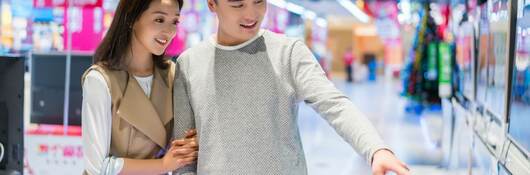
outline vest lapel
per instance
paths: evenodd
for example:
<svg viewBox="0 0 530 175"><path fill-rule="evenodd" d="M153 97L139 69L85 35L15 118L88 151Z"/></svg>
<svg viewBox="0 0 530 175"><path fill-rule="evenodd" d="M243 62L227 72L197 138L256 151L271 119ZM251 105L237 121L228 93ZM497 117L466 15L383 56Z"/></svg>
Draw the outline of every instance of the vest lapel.
<svg viewBox="0 0 530 175"><path fill-rule="evenodd" d="M139 85L135 78L131 75L128 76L129 80L127 86L120 105L117 111L118 116L125 120L161 147L164 148L167 142L166 137L167 135L166 130L156 109L153 105L162 104L160 103L152 103L147 97L144 92ZM152 92L151 97L161 96L163 95L158 94L160 90L152 88ZM155 75L153 82L154 87L159 86L155 80L157 79Z"/></svg>
<svg viewBox="0 0 530 175"><path fill-rule="evenodd" d="M168 80L167 72L161 71L159 68L155 67L154 77L151 98L152 103L153 102L154 106L159 113L161 122L164 126L170 122L173 118L172 93L172 86L168 85Z"/></svg>

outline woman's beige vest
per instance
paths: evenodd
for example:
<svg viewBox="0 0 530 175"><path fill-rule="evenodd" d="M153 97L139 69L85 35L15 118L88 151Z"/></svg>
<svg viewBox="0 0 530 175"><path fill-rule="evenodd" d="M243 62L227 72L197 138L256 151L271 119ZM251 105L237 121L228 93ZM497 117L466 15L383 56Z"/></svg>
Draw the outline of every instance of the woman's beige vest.
<svg viewBox="0 0 530 175"><path fill-rule="evenodd" d="M89 71L97 71L101 73L105 79L110 91L112 102L112 124L111 135L110 156L135 159L147 159L154 158L157 153L168 144L171 137L173 125L173 109L172 94L175 65L172 61L168 69L162 69L155 67L151 94L149 99L145 94L134 77L125 71L120 71L110 70L98 65L94 65L87 70L81 79L84 80Z"/></svg>

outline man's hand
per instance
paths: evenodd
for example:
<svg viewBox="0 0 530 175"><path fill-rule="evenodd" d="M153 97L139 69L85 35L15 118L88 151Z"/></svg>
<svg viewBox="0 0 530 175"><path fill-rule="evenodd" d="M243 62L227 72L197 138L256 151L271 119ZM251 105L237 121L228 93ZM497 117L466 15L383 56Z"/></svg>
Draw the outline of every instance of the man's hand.
<svg viewBox="0 0 530 175"><path fill-rule="evenodd" d="M391 152L390 151L385 149L380 149L382 150L375 151L377 152L373 155L372 168L373 175L384 175L389 172L394 172L398 174L399 175L410 175L409 169L408 168L404 163L397 159L395 155Z"/></svg>

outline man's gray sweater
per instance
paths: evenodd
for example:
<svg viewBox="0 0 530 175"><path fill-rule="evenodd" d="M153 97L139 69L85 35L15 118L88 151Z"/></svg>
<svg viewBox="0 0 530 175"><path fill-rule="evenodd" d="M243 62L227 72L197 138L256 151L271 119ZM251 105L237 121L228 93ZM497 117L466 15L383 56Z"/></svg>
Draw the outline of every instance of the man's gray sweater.
<svg viewBox="0 0 530 175"><path fill-rule="evenodd" d="M319 113L336 131L340 136L369 161L376 150L386 148L375 129L362 113L355 107L353 103L330 82L311 52L301 40L290 38L263 29L255 38L237 46L223 46L216 44L215 39L207 40L185 51L178 59L174 91L175 119L174 138L182 138L186 129L197 128L199 141L199 155L196 167L185 167L179 172L194 171L198 174L281 174L290 175L307 174L305 159L297 123L298 105L302 100Z"/></svg>

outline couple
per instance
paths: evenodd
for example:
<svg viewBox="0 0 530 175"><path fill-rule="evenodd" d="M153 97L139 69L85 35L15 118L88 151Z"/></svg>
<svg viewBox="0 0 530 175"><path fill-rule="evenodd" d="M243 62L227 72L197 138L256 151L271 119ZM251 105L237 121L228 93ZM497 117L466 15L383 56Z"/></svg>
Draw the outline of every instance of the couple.
<svg viewBox="0 0 530 175"><path fill-rule="evenodd" d="M346 96L339 92L327 78L312 54L302 41L259 29L267 7L266 0L207 0L209 9L216 14L219 22L217 35L185 51L174 64L163 57L166 48L175 35L183 0L121 0L110 28L94 56L94 64L83 76L83 106L82 113L85 174L161 174L169 172L182 174L307 174L306 166L297 123L298 102L304 101L321 114L352 147L365 157L375 174L382 175L387 172L395 172L401 175L409 174L405 165L385 146L374 128Z"/></svg>

